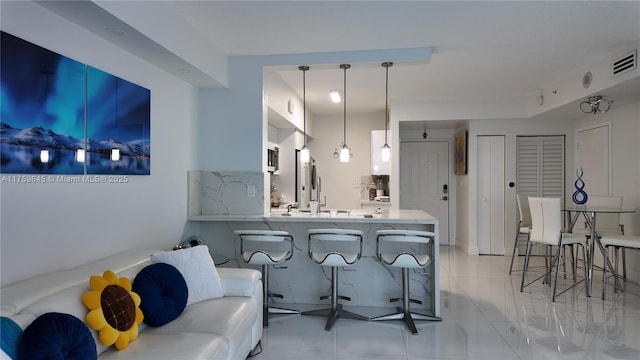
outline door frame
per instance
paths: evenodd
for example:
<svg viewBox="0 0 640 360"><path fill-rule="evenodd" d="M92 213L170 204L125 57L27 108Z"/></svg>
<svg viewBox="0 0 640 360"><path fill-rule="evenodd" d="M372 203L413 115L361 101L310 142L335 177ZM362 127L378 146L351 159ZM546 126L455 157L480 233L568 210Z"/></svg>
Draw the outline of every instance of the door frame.
<svg viewBox="0 0 640 360"><path fill-rule="evenodd" d="M611 120L604 120L602 121L598 121L575 129L574 133L573 146L574 153L573 160L573 169L574 173L569 175L568 179L571 179L572 184L575 179L576 175L575 173L577 166L578 138L578 133L595 129L606 126L608 130L608 175L607 173L608 181L608 195L613 194L613 184L612 179L613 175L612 132L612 124ZM566 194L572 194L575 189L571 185L570 190L572 190Z"/></svg>
<svg viewBox="0 0 640 360"><path fill-rule="evenodd" d="M448 231L449 238L447 243L443 243L441 238L440 241L440 245L455 246L457 234L455 233L456 225L456 221L455 216L451 217L453 212L455 215L456 207L456 191L457 187L456 178L453 173L454 169L452 165L454 157L454 143L453 139L443 138L439 139L400 139L400 145L399 149L401 149L403 143L416 143L439 142L443 142L447 143L449 160L447 164L448 166L447 176L448 190L448 209L447 213ZM398 200L399 208L402 208L400 202L402 189L400 186L401 182L399 178L403 175L400 158L402 154L400 150L398 158L399 173L398 182L398 190L399 188Z"/></svg>

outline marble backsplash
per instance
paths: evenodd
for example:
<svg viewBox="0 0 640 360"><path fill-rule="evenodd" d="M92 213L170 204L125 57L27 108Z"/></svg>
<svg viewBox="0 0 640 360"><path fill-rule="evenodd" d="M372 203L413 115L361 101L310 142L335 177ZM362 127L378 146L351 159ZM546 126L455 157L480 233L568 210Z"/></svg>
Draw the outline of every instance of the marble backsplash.
<svg viewBox="0 0 640 360"><path fill-rule="evenodd" d="M188 216L211 215L262 215L264 211L264 174L260 172L207 171L188 171ZM249 196L249 193L254 193L254 196Z"/></svg>
<svg viewBox="0 0 640 360"><path fill-rule="evenodd" d="M360 183L360 200L373 200L372 198L376 196L375 190L377 190L377 181L380 179L383 183L383 187L385 195L389 195L389 175L362 175ZM373 194L370 193L370 189L373 189Z"/></svg>

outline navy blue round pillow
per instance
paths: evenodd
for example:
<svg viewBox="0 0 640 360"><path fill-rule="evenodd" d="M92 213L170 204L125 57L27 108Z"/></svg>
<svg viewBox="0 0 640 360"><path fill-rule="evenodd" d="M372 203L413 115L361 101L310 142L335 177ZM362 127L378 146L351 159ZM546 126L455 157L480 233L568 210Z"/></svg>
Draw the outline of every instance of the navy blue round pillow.
<svg viewBox="0 0 640 360"><path fill-rule="evenodd" d="M140 309L144 316L144 321L147 325L156 327L161 326L175 319L182 313L186 306L188 295L188 290L186 282L183 276L174 266L164 263L158 263L147 266L136 275L132 285L132 290L140 296L141 300Z"/></svg>
<svg viewBox="0 0 640 360"><path fill-rule="evenodd" d="M20 341L18 348L18 359L25 359L36 360L43 359L97 359L96 345L89 329L84 322L69 314L57 313L44 313L37 318L25 329Z"/></svg>

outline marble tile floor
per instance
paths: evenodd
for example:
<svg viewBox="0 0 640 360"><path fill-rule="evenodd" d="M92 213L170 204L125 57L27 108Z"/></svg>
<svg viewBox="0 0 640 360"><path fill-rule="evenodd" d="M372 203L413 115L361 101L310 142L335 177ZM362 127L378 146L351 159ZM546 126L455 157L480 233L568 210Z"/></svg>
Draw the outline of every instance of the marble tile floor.
<svg viewBox="0 0 640 360"><path fill-rule="evenodd" d="M442 322L417 322L419 334L413 336L401 321L387 321L371 322L346 319L338 319L331 331L324 331L324 318L298 315L271 315L269 327L264 330L261 353L253 358L257 360L316 359L372 360L435 359L640 359L640 286L628 283L625 292L614 294L610 285L607 300L601 300L601 272L597 273L594 282L593 297L586 298L584 283L560 296L555 303L551 303L551 288L538 281L520 293L521 271L508 275L510 257L496 256L469 256L454 247L443 246L440 251L441 307ZM372 316L388 313L390 309L349 307L345 302L346 309L368 316ZM521 269L523 257L518 257L516 262Z"/></svg>

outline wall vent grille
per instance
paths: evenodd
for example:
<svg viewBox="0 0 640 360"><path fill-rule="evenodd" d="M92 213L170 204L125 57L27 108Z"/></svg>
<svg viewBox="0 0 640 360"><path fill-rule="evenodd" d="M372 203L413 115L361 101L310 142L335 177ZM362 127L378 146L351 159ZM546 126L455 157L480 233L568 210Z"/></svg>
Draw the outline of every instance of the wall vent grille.
<svg viewBox="0 0 640 360"><path fill-rule="evenodd" d="M612 75L615 76L625 73L634 69L637 67L637 49L629 53L616 60L612 64Z"/></svg>

